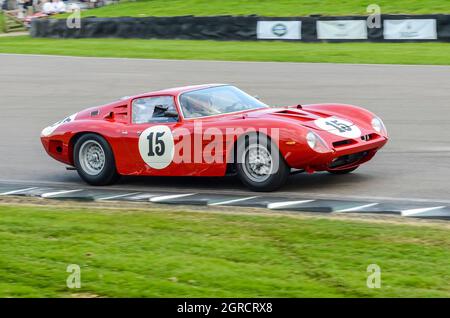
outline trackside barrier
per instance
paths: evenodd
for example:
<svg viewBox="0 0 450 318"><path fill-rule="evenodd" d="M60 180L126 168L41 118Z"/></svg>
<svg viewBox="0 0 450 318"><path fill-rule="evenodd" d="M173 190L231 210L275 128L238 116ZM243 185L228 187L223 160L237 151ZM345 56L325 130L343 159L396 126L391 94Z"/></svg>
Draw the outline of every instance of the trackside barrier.
<svg viewBox="0 0 450 318"><path fill-rule="evenodd" d="M134 17L102 18L90 17L81 19L81 28L69 28L65 19L43 19L31 21L31 33L33 37L56 38L130 38L153 39L186 39L251 41L256 40L276 40L314 42L350 42L354 41L389 42L435 41L450 42L450 15L435 14L433 15L381 15L378 25L369 27L367 23L367 16L356 16L324 17L320 16L298 17L262 17L254 15L248 16L222 16L204 17L188 16L132 18Z"/></svg>

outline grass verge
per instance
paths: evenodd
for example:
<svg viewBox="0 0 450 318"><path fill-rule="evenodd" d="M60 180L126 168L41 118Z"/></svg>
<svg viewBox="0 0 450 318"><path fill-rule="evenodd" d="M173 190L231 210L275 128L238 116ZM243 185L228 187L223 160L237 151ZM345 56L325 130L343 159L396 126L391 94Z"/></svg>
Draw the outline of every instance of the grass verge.
<svg viewBox="0 0 450 318"><path fill-rule="evenodd" d="M381 224L359 221L291 216L217 213L149 207L145 210L83 207L2 205L0 207L0 248L2 252L0 263L0 297L96 297L302 297L450 297L450 270L448 261L450 257L450 239L448 228L411 225ZM367 289L367 266L373 263L381 266L381 289ZM68 289L66 267L70 264L78 264L81 268L81 289Z"/></svg>
<svg viewBox="0 0 450 318"><path fill-rule="evenodd" d="M77 56L142 58L200 60L257 61L301 62L357 63L372 64L421 64L450 65L450 44L446 43L298 43L276 42L231 42L180 40L151 40L129 39L38 39L25 36L0 38L0 53L41 54Z"/></svg>
<svg viewBox="0 0 450 318"><path fill-rule="evenodd" d="M140 0L136 1L124 1L120 4L108 6L83 12L83 16L113 17L120 16L167 16L190 15L206 16L217 15L246 15L255 14L265 16L306 16L311 14L334 15L347 15L351 14L360 15L367 14L366 8L370 2L355 0L346 0L340 1L328 0L256 0L172 0ZM450 13L450 4L444 0L427 0L425 4L423 0L379 0L375 2L380 6L382 13L397 13L418 14L441 13Z"/></svg>

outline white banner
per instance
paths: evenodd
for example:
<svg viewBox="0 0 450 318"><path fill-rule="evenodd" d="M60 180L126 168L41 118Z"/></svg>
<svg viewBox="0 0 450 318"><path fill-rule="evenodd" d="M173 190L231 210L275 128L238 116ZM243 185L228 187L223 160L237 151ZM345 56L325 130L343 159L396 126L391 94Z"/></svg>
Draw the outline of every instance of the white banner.
<svg viewBox="0 0 450 318"><path fill-rule="evenodd" d="M334 39L338 40L343 39L355 39L355 40L368 38L367 31L366 20L328 20L326 21L317 21L316 26L318 39L327 40L327 39L331 40Z"/></svg>
<svg viewBox="0 0 450 318"><path fill-rule="evenodd" d="M258 21L257 26L257 39L278 39L293 40L297 40L301 39L301 21Z"/></svg>
<svg viewBox="0 0 450 318"><path fill-rule="evenodd" d="M402 20L384 20L384 39L391 40L409 40L407 39L416 40L437 39L437 29L436 24L437 24L435 19L406 19Z"/></svg>

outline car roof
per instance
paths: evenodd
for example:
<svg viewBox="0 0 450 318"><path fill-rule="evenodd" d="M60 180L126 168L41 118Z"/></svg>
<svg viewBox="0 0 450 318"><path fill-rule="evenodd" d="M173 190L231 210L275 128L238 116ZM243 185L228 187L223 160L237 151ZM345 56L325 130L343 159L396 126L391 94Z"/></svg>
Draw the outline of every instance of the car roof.
<svg viewBox="0 0 450 318"><path fill-rule="evenodd" d="M182 93L195 90L208 88L227 85L229 84L220 84L214 83L216 84L208 84L194 85L178 87L165 89L157 91L154 91L134 96L127 97L127 99L131 99L161 95L170 95L177 96Z"/></svg>

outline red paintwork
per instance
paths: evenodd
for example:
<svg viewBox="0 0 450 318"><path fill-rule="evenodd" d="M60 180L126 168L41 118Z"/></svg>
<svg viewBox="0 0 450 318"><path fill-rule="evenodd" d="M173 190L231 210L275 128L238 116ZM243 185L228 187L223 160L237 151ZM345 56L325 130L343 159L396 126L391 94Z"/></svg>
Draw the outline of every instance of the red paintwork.
<svg viewBox="0 0 450 318"><path fill-rule="evenodd" d="M328 167L334 159L344 155L368 151L368 155L362 160L347 166L342 166L335 170L346 169L363 163L371 159L376 152L387 143L388 136L377 133L371 126L371 121L374 115L368 111L356 106L337 104L319 104L315 105L291 106L281 108L272 108L244 111L237 113L217 115L195 120L201 120L203 129L210 127L215 127L225 132L225 128L279 128L280 134L278 148L291 168L304 169L309 172L327 170L332 170ZM193 119L183 119L178 102L178 97L181 93L195 89L212 87L217 85L213 84L168 89L135 96L106 105L92 108L79 112L74 120L60 126L48 136L40 136L46 152L55 159L68 165L73 165L73 153L74 139L82 133L92 132L103 136L110 144L114 153L118 174L125 175L191 176L225 176L227 166L226 161L222 163L204 163L176 164L172 162L168 167L159 170L150 168L142 159L139 153L138 146L139 132L155 124L143 124L137 125L131 124L131 104L134 99L145 97L166 95L173 96L180 115L180 122L167 124L173 129L180 127L187 128L193 134ZM347 139L319 129L313 122L316 118L334 116L349 120L359 127L362 135L372 134L373 138L369 141L364 141L360 138L352 139L352 144L333 148L332 143ZM314 131L328 144L331 150L327 153L317 153L308 146L305 139L308 131ZM105 118L111 111L116 115L111 119ZM91 112L97 110L99 114L91 117ZM224 157L229 155L225 149L232 149L224 147Z"/></svg>

